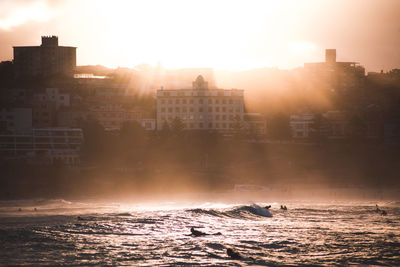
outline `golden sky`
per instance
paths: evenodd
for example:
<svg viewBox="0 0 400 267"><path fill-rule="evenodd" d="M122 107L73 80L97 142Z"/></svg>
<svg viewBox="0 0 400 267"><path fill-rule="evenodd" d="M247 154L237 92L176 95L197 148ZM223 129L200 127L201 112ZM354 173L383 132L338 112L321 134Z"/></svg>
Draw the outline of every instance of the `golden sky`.
<svg viewBox="0 0 400 267"><path fill-rule="evenodd" d="M196 67L209 67L228 70L241 70L262 67L294 68L300 66L305 62L323 61L325 48L336 48L338 61L357 61L364 65L368 71L389 70L393 68L400 68L400 0L259 0L236 1L232 0L145 0L140 1L118 0L0 0L0 60L12 60L12 46L25 45L40 45L40 35L58 35L60 45L77 46L77 65L100 64L112 67L122 66L133 67L141 63L154 64L160 63L164 66L173 68Z"/></svg>

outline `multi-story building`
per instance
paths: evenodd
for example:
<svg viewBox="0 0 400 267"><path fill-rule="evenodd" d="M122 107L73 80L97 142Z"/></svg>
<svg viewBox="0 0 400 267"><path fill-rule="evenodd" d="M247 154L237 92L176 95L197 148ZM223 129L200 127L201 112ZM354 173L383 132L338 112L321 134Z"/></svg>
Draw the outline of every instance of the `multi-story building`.
<svg viewBox="0 0 400 267"><path fill-rule="evenodd" d="M76 165L80 163L80 158L79 154L80 148L83 142L83 134L81 129L75 128L41 128L39 129L33 129L29 132L20 134L14 133L10 133L0 134L0 154L4 157L9 157L13 158L17 157L36 158L44 158L49 164L56 160L60 160L69 165Z"/></svg>
<svg viewBox="0 0 400 267"><path fill-rule="evenodd" d="M105 130L120 130L124 122L131 122L135 121L141 123L142 112L135 108L128 108L118 103L99 103L89 108L89 116L95 119L103 126Z"/></svg>
<svg viewBox="0 0 400 267"><path fill-rule="evenodd" d="M160 131L167 122L170 126L175 118L179 118L183 122L184 129L191 130L212 130L227 131L235 129L235 120L239 119L243 120L244 105L243 90L233 89L229 90L221 89L210 89L207 83L200 74L192 84L192 89L187 89L165 90L163 89L157 90L157 129Z"/></svg>
<svg viewBox="0 0 400 267"><path fill-rule="evenodd" d="M244 130L249 133L251 134L260 135L265 135L267 130L266 123L266 119L262 114L258 113L244 113L244 120L243 118L244 126Z"/></svg>
<svg viewBox="0 0 400 267"><path fill-rule="evenodd" d="M0 109L0 132L8 132L21 133L32 130L32 108L26 107L4 107Z"/></svg>
<svg viewBox="0 0 400 267"><path fill-rule="evenodd" d="M363 82L365 78L365 69L359 63L355 62L340 62L336 61L336 49L326 49L325 56L325 62L307 63L304 64L304 68L305 72L308 76L307 79L311 82L316 82L318 87L323 86L329 88L330 91L335 92L347 93L354 89L358 89Z"/></svg>
<svg viewBox="0 0 400 267"><path fill-rule="evenodd" d="M55 107L57 110L61 107L69 107L70 105L70 94L61 92L58 88L46 88L46 90L45 91L41 93L37 93L33 95L34 100L39 101L46 101L53 102L55 103Z"/></svg>
<svg viewBox="0 0 400 267"><path fill-rule="evenodd" d="M315 115L311 114L294 114L290 116L290 126L292 133L292 137L295 139L306 139L311 137L312 127L311 127L314 122Z"/></svg>
<svg viewBox="0 0 400 267"><path fill-rule="evenodd" d="M58 46L58 36L42 36L42 41L41 46L13 46L14 54L14 73L17 78L26 78L40 76L48 76L58 74L72 76L76 66L76 47Z"/></svg>

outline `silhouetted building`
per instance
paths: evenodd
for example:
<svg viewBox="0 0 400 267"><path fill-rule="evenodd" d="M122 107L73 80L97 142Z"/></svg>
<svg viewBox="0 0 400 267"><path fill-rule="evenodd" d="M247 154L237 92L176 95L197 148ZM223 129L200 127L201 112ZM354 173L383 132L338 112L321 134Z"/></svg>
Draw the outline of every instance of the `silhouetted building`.
<svg viewBox="0 0 400 267"><path fill-rule="evenodd" d="M105 130L111 131L116 130L120 130L124 122L136 122L141 123L142 119L142 112L138 108L134 108L126 107L119 103L114 103L98 103L93 105L89 107L89 111L88 115L95 119L103 126Z"/></svg>
<svg viewBox="0 0 400 267"><path fill-rule="evenodd" d="M42 163L52 163L56 160L62 161L68 165L75 165L80 164L80 148L83 142L83 133L81 129L75 128L42 128L38 129L33 129L29 132L21 134L12 133L6 134L0 134L0 153L2 157L9 158L25 158L38 161Z"/></svg>
<svg viewBox="0 0 400 267"><path fill-rule="evenodd" d="M360 65L356 62L340 62L336 61L336 49L326 49L325 54L325 62L309 63L304 63L304 68L311 82L318 82L317 86L322 87L327 87L333 92L342 92L346 93L354 89L358 89L364 80L365 76L365 71L364 67Z"/></svg>
<svg viewBox="0 0 400 267"><path fill-rule="evenodd" d="M21 133L32 130L32 108L28 107L2 107L0 110L0 132L6 132Z"/></svg>
<svg viewBox="0 0 400 267"><path fill-rule="evenodd" d="M266 119L262 114L258 113L244 113L243 118L243 127L246 132L250 134L259 135L265 135L267 127L266 126Z"/></svg>
<svg viewBox="0 0 400 267"><path fill-rule="evenodd" d="M76 47L58 46L58 36L42 36L42 42L41 46L14 46L14 72L16 78L28 78L40 76L44 77L58 74L72 76L76 66Z"/></svg>
<svg viewBox="0 0 400 267"><path fill-rule="evenodd" d="M192 84L192 89L163 90L165 89L157 90L157 129L161 130L166 122L171 125L174 119L178 118L182 121L184 129L191 130L214 130L225 131L234 130L237 120L243 121L244 104L243 95L243 90L233 89L228 90L222 89L210 89L207 83L200 74Z"/></svg>

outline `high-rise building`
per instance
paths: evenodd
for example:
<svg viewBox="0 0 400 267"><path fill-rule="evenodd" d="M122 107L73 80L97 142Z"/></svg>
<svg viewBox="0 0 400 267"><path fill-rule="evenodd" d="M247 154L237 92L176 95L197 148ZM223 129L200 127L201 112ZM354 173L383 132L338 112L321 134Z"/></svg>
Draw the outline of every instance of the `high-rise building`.
<svg viewBox="0 0 400 267"><path fill-rule="evenodd" d="M76 47L60 46L58 44L58 36L42 36L42 42L41 46L13 46L14 54L14 70L16 78L29 78L41 76L44 77L54 75L63 75L72 76L76 66Z"/></svg>
<svg viewBox="0 0 400 267"><path fill-rule="evenodd" d="M167 122L171 127L173 121L178 118L182 121L184 129L189 130L212 130L225 131L234 130L236 124L243 120L244 106L243 90L233 89L228 90L224 89L209 89L208 84L200 74L193 83L191 89L181 89L167 90L163 89L157 90L157 129L160 131Z"/></svg>

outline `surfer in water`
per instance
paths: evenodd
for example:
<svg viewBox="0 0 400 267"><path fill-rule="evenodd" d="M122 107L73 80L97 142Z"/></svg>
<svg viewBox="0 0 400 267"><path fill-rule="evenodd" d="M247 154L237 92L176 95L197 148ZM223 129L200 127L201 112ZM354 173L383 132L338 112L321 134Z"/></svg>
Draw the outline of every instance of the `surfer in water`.
<svg viewBox="0 0 400 267"><path fill-rule="evenodd" d="M230 248L228 248L226 252L228 256L229 256L233 259L238 260L238 259L242 259L242 255L241 257L240 253L237 252Z"/></svg>
<svg viewBox="0 0 400 267"><path fill-rule="evenodd" d="M374 211L378 212L382 212L381 211L377 204L376 205L376 210Z"/></svg>
<svg viewBox="0 0 400 267"><path fill-rule="evenodd" d="M202 236L209 235L211 234L208 234L204 232L199 231L194 229L194 227L191 227L191 233L190 235L197 237ZM220 232L218 232L213 234L212 235L222 235L222 233Z"/></svg>
<svg viewBox="0 0 400 267"><path fill-rule="evenodd" d="M191 235L198 237L199 236L204 236L208 234L205 233L194 229L194 227L191 227Z"/></svg>
<svg viewBox="0 0 400 267"><path fill-rule="evenodd" d="M263 208L267 209L270 209L271 207L271 205L268 205Z"/></svg>

